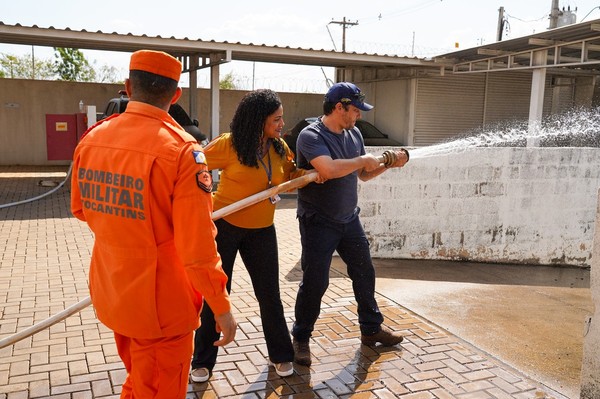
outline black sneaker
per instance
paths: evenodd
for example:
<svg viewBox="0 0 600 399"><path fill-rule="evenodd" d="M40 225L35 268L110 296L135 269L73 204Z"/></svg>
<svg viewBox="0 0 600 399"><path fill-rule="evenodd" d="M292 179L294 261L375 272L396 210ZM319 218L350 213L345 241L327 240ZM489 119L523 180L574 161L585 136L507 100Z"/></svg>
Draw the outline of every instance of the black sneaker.
<svg viewBox="0 0 600 399"><path fill-rule="evenodd" d="M361 341L363 345L375 346L378 342L383 346L393 346L398 344L403 341L403 337L400 333L389 330L386 326L382 326L380 331L373 335L361 335Z"/></svg>
<svg viewBox="0 0 600 399"><path fill-rule="evenodd" d="M310 349L308 341L298 341L295 339L293 339L294 357L294 362L300 365L306 366L310 366L312 362L311 357Z"/></svg>

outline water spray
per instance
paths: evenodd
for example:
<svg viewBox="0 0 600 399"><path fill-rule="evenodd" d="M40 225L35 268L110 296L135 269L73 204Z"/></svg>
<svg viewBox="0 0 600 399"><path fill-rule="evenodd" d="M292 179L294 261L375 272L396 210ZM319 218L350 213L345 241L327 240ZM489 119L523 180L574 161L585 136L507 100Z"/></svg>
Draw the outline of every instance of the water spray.
<svg viewBox="0 0 600 399"><path fill-rule="evenodd" d="M443 143L412 149L411 154L412 159L443 155L465 151L473 148L490 147L526 147L528 140L539 142L540 147L600 147L600 107L589 110L585 109L562 115L550 117L543 122L539 129L530 131L527 122L517 122L478 129L464 135L454 137Z"/></svg>

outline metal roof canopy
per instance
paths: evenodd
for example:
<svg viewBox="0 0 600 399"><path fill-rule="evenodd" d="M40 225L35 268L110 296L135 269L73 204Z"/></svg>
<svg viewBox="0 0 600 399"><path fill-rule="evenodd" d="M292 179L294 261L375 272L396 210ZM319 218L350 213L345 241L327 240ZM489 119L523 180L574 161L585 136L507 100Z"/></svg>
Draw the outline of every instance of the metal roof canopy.
<svg viewBox="0 0 600 399"><path fill-rule="evenodd" d="M569 25L526 36L441 55L433 58L437 61L453 63L453 73L457 74L506 71L517 70L532 70L532 75L529 114L529 131L535 133L539 130L542 121L546 73L579 76L595 76L600 75L600 19L587 22ZM528 138L527 146L539 146L539 140L535 134Z"/></svg>
<svg viewBox="0 0 600 399"><path fill-rule="evenodd" d="M141 49L158 50L166 52L182 60L184 72L190 73L189 80L190 88L197 86L196 70L211 67L210 88L211 96L211 126L212 138L219 134L218 118L219 92L219 65L233 60L308 65L342 68L387 67L415 67L443 69L441 65L430 60L387 55L348 53L332 51L236 43L171 38L141 36L126 34L80 31L76 31L69 29L41 28L37 26L6 25L0 21L0 43L99 50L122 52L134 52ZM190 113L196 118L197 94L195 90L189 90Z"/></svg>
<svg viewBox="0 0 600 399"><path fill-rule="evenodd" d="M582 23L569 25L526 36L497 42L437 56L433 60L440 62L451 62L453 66L453 73L467 73L547 68L552 73L556 72L567 73L583 73L587 75L595 75L600 74L600 19ZM540 66L534 62L534 54L538 52L546 52L546 58Z"/></svg>

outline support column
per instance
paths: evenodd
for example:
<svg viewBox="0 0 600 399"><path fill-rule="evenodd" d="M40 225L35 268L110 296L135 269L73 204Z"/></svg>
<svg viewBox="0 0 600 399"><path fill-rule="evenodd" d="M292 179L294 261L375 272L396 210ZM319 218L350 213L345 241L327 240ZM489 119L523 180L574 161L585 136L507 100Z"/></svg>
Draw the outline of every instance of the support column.
<svg viewBox="0 0 600 399"><path fill-rule="evenodd" d="M211 117L210 130L210 140L216 138L220 132L219 120L220 114L219 106L220 100L220 92L219 73L220 69L218 63L210 67L210 113ZM219 179L218 170L213 170L212 173L214 182L218 183Z"/></svg>
<svg viewBox="0 0 600 399"><path fill-rule="evenodd" d="M590 288L595 310L590 319L586 320L584 327L584 338L581 385L580 399L595 399L600 398L600 191L598 191L598 203L596 215L596 220L591 263Z"/></svg>
<svg viewBox="0 0 600 399"><path fill-rule="evenodd" d="M417 89L418 90L418 78L412 78L409 82L409 93L408 100L409 98L408 121L407 125L408 133L406 139L406 146L414 146L415 137L416 115Z"/></svg>
<svg viewBox="0 0 600 399"><path fill-rule="evenodd" d="M198 94L197 85L197 76L199 64L199 55L192 55L189 57L190 61L189 70L190 68L189 77L189 90L188 94L189 104L189 116L193 119L198 119L198 103L197 98Z"/></svg>
<svg viewBox="0 0 600 399"><path fill-rule="evenodd" d="M534 65L545 66L533 70L531 92L530 100L528 136L527 141L527 147L532 147L539 146L540 140L538 136L541 126L541 122L543 113L544 97L546 74L546 68L547 50L535 51L532 60Z"/></svg>
<svg viewBox="0 0 600 399"><path fill-rule="evenodd" d="M220 96L219 73L219 65L211 66L211 72L210 76L211 80L210 89L210 113L211 117L210 130L211 132L210 136L210 140L216 138L219 134L219 106Z"/></svg>

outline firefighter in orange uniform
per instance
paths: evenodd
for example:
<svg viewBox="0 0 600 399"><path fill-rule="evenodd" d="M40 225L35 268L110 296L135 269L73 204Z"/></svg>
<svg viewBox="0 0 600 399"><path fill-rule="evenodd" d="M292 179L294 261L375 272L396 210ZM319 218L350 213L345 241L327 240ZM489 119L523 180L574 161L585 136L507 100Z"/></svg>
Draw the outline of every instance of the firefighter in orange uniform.
<svg viewBox="0 0 600 399"><path fill-rule="evenodd" d="M73 215L88 223L95 236L95 241L89 275L90 294L99 320L114 331L118 352L128 372L121 394L121 398L185 398L193 343L193 331L199 326L199 313L204 298L214 312L218 330L222 330L223 336L215 345L225 345L234 339L237 326L231 312L226 286L227 278L222 269L215 242L216 229L212 221L211 179L201 147L192 136L186 133L167 113L169 106L177 101L181 94L178 84L181 72L181 62L164 52L141 50L133 54L130 61L130 73L125 85L130 101L125 112L100 122L90 129L74 151L71 204Z"/></svg>

